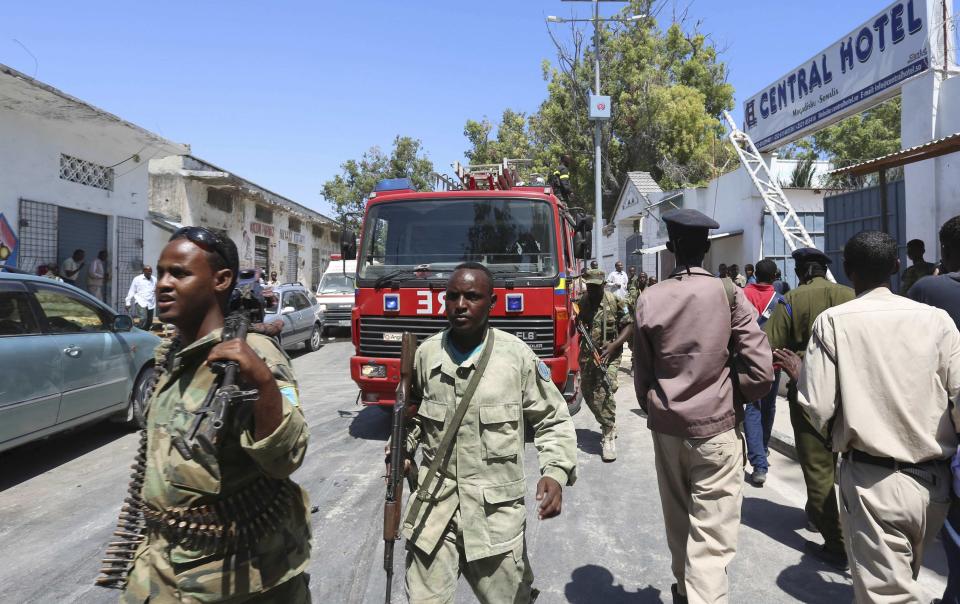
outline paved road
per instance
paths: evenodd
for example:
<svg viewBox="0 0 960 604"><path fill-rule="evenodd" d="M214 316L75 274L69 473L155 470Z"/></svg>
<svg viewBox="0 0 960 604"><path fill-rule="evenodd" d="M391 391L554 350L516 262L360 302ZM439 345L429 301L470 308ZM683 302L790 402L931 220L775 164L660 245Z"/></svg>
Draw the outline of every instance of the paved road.
<svg viewBox="0 0 960 604"><path fill-rule="evenodd" d="M669 587L672 581L655 478L651 440L636 406L629 377L624 374L618 394L619 460L611 465L600 462L599 429L586 408L575 419L579 444L579 482L564 491L563 516L542 523L530 515L528 538L541 603L639 603L670 602ZM0 602L115 602L117 593L92 586L104 545L110 538L136 444L136 436L106 423L0 455ZM388 432L388 416L379 410L357 407L355 388L347 373L351 344L339 341L293 359L311 429L311 450L295 478L306 487L319 511L313 515L314 550L311 584L315 603L381 602L384 586L381 533L382 451ZM853 597L847 576L829 570L802 553L803 539L817 537L804 531L803 484L797 464L775 452L769 481L764 489L746 488L739 552L731 568L731 602L844 602ZM939 544L932 549L921 577L932 598L943 587L944 566ZM395 601L402 601L402 553L398 556ZM529 475L536 475L535 449L528 445L526 459ZM475 602L463 584L457 602Z"/></svg>

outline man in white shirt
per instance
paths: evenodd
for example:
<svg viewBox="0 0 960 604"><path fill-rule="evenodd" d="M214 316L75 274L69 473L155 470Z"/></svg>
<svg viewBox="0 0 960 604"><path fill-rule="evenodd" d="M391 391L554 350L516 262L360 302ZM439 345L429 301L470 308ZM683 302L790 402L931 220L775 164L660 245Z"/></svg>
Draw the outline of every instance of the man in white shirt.
<svg viewBox="0 0 960 604"><path fill-rule="evenodd" d="M608 289L617 296L621 300L625 299L627 295L627 288L629 280L628 276L623 270L623 263L619 261L615 263L615 270L608 275L607 279Z"/></svg>
<svg viewBox="0 0 960 604"><path fill-rule="evenodd" d="M135 315L141 319L138 327L147 331L152 324L156 295L156 279L152 274L152 266L144 265L142 274L133 279L124 304L128 310L134 305Z"/></svg>
<svg viewBox="0 0 960 604"><path fill-rule="evenodd" d="M105 297L103 288L106 280L109 279L107 268L107 250L101 250L96 258L91 264L87 277L87 288L88 292L101 301L105 301Z"/></svg>
<svg viewBox="0 0 960 604"><path fill-rule="evenodd" d="M849 240L844 249L844 270L851 280L858 298L823 311L814 322L801 369L799 358L790 351L776 350L773 357L798 383L798 403L835 451L842 454L838 478L841 522L857 602L917 602L930 600L916 581L921 566L924 548L941 528L950 503L950 459L958 447L955 425L960 425L956 404L960 395L960 332L947 312L891 293L890 276L900 271L896 241L886 233L865 230Z"/></svg>
<svg viewBox="0 0 960 604"><path fill-rule="evenodd" d="M72 256L64 260L61 267L61 276L64 282L72 285L76 285L81 271L84 265L85 250L78 249L73 252Z"/></svg>

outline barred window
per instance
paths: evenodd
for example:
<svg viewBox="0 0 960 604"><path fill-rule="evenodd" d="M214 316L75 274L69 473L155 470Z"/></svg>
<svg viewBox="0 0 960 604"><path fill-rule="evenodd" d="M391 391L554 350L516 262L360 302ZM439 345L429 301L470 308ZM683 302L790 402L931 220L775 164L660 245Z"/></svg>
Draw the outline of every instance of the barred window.
<svg viewBox="0 0 960 604"><path fill-rule="evenodd" d="M323 237L324 233L324 229L318 225L312 225L312 234L315 239L319 239Z"/></svg>
<svg viewBox="0 0 960 604"><path fill-rule="evenodd" d="M207 203L212 206L222 211L229 213L233 213L233 196L231 192L226 190L214 188L207 188Z"/></svg>
<svg viewBox="0 0 960 604"><path fill-rule="evenodd" d="M291 216L290 216L288 220L288 227L291 232L295 232L299 233L301 230L301 224L302 224L300 220Z"/></svg>
<svg viewBox="0 0 960 604"><path fill-rule="evenodd" d="M273 224L273 212L270 208L256 204L255 209L255 220L267 224Z"/></svg>
<svg viewBox="0 0 960 604"><path fill-rule="evenodd" d="M340 237L340 236L339 232L331 230L329 236L330 234L330 241L334 243L335 244L339 243Z"/></svg>
<svg viewBox="0 0 960 604"><path fill-rule="evenodd" d="M112 191L114 187L114 172L112 168L63 154L60 154L60 178L69 181L102 189Z"/></svg>

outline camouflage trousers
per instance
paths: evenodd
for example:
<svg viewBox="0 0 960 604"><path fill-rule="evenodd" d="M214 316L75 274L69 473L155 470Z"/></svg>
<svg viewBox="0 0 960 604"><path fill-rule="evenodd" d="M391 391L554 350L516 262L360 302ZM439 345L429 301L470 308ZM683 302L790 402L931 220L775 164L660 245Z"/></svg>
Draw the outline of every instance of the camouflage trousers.
<svg viewBox="0 0 960 604"><path fill-rule="evenodd" d="M621 357L618 356L611 360L606 373L612 388L609 395L604 385L602 378L603 373L597 365L591 359L581 360L581 389L585 401L599 423L604 430L614 428L616 423L616 403L614 395L618 387L618 377Z"/></svg>

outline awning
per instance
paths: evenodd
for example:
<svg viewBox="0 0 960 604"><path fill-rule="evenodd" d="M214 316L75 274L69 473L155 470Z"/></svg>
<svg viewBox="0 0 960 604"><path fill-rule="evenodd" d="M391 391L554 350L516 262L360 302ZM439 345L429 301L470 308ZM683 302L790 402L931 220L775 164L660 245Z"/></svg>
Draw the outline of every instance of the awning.
<svg viewBox="0 0 960 604"><path fill-rule="evenodd" d="M955 152L960 151L960 133L956 133L949 136L895 152L881 157L849 166L832 170L827 174L834 175L846 174L857 175L863 175L878 172L882 170L901 166L915 162L933 158Z"/></svg>
<svg viewBox="0 0 960 604"><path fill-rule="evenodd" d="M727 238L742 235L744 231L741 229L731 231L718 233L707 236L710 241L714 240ZM638 249L630 253L639 255L656 253L667 250L665 244L648 248Z"/></svg>

